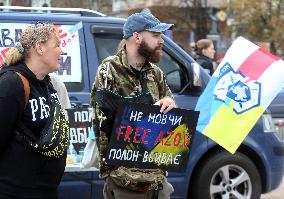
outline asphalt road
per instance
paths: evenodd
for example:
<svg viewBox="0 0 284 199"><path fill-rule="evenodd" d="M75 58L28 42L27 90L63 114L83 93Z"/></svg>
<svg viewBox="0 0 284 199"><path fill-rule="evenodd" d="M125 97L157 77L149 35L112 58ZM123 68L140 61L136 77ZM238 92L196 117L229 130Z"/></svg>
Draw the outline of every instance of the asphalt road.
<svg viewBox="0 0 284 199"><path fill-rule="evenodd" d="M262 199L283 199L284 197L284 181L283 181L280 187L279 187L275 190L270 193L262 195L261 198Z"/></svg>

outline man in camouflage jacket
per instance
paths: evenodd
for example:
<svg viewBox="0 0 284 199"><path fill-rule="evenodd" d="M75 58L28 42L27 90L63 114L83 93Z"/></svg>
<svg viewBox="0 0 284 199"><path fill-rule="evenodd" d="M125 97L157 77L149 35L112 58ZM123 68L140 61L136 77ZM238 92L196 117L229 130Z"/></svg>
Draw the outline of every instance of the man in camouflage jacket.
<svg viewBox="0 0 284 199"><path fill-rule="evenodd" d="M147 191L146 193L132 192L117 186L109 177L110 173L120 166L109 166L104 163L104 155L106 151L111 132L103 132L100 128L100 124L105 118L96 103L95 98L96 90L102 88L106 88L122 96L136 96L146 89L151 95L153 99L153 103L160 104L160 113L165 113L175 107L175 102L172 94L165 80L165 78L160 68L153 64L160 61L161 55L161 49L164 42L161 36L161 32L167 30L173 26L173 24L162 23L147 10L145 10L140 13L136 13L128 17L123 29L125 43L116 55L108 57L102 62L97 71L96 77L91 94L91 103L94 109L94 123L93 121L94 130L97 140L97 144L100 154L100 176L107 179L104 189L104 198L119 198L153 198L153 191ZM163 185L163 189L159 191L158 198L170 198L170 195L173 191L173 187L169 184L165 178ZM141 81L144 77L144 82Z"/></svg>

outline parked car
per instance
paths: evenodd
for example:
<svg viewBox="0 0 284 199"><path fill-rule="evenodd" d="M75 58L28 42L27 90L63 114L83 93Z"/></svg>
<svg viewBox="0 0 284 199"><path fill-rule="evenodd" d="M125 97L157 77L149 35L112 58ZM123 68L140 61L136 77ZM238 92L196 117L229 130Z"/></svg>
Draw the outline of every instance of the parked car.
<svg viewBox="0 0 284 199"><path fill-rule="evenodd" d="M230 154L210 139L197 132L193 141L186 171L182 173L176 172L170 172L168 178L175 190L171 198L181 199L190 198L198 199L211 198L221 198L225 195L229 198L247 198L258 199L261 193L267 193L277 188L282 181L284 170L284 144L275 131L270 113L266 112L258 121L234 155ZM98 66L105 57L115 54L118 45L122 38L122 28L125 20L113 17L108 17L96 12L81 10L75 14L63 14L63 9L54 13L24 12L15 8L6 12L7 8L2 6L0 14L0 26L1 30L0 45L0 63L8 47L13 47L18 39L22 29L29 24L39 21L46 21L54 23L60 31L61 45L64 52L61 67L58 74L65 83L73 106L89 106L89 96ZM210 78L188 54L169 38L163 36L164 42L162 61L158 64L165 74L169 85L173 92L179 108L194 109L198 99ZM59 199L102 198L102 192L104 181L99 178L98 171L83 171L76 172L66 172L59 187ZM45 8L36 8L37 11L41 9L50 12L57 9ZM26 10L35 8L23 8Z"/></svg>

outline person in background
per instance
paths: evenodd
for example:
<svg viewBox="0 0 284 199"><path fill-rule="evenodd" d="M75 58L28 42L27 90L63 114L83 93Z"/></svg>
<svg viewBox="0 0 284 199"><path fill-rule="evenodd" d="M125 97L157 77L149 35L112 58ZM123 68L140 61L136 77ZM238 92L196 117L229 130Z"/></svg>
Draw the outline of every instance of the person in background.
<svg viewBox="0 0 284 199"><path fill-rule="evenodd" d="M124 97L136 96L142 93L142 91L149 91L152 99L150 103L160 104L160 113L166 113L176 106L172 93L166 82L165 77L160 68L153 64L159 62L161 58L161 49L163 45L162 32L171 28L173 24L162 23L147 10L141 12L129 16L123 28L124 39L121 43L117 54L106 58L98 68L95 81L91 93L91 104L94 109L95 118L93 122L94 130L100 155L100 176L106 180L103 193L105 199L124 199L128 198L143 199L157 198L162 199L169 199L173 189L172 185L168 183L164 172L161 171L164 180L159 185L155 190L149 188L143 185L143 181L135 183L130 182L130 185L135 187L126 186L122 186L124 180L122 176L120 183L118 179L114 180L113 176L124 169L118 165L110 166L104 162L104 157L110 136L111 132L105 132L100 128L101 112L95 100L96 91L101 88L106 88ZM129 172L129 175L135 175L137 174ZM153 180L155 176L153 172Z"/></svg>
<svg viewBox="0 0 284 199"><path fill-rule="evenodd" d="M63 147L61 151L52 155L44 155L44 152L39 152L39 146L29 141L32 140L36 142L47 132L43 129L50 129L50 124L53 104L60 105L58 94L50 82L50 78L48 74L58 70L60 65L60 56L62 53L59 36L57 31L53 24L45 23L39 23L29 26L24 29L21 35L20 39L15 48L11 48L6 54L5 61L5 66L1 69L0 84L0 124L1 128L0 139L0 199L57 199L57 188L64 172L66 161L66 152L68 137L67 130L63 133L58 130L56 134L67 138L62 141ZM60 124L64 119L61 117L56 121ZM24 132L30 132L31 139ZM21 127L18 126L21 122Z"/></svg>
<svg viewBox="0 0 284 199"><path fill-rule="evenodd" d="M215 51L214 46L212 41L208 39L202 39L198 41L197 40L195 47L195 55L196 53L195 59L197 63L201 66L211 75L213 74L215 68L213 62Z"/></svg>

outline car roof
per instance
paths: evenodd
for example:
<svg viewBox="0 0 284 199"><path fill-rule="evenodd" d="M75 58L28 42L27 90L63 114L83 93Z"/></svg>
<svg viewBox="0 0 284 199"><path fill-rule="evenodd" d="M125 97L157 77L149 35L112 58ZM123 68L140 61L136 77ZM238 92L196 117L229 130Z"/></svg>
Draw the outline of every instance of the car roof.
<svg viewBox="0 0 284 199"><path fill-rule="evenodd" d="M35 7L17 6L0 6L1 11L8 12L31 12L54 13L76 13L83 16L106 16L106 15L100 12L94 10L81 8L70 8L52 7Z"/></svg>
<svg viewBox="0 0 284 199"><path fill-rule="evenodd" d="M98 21L112 23L118 23L123 24L125 21L125 19L112 17L103 16L101 17L93 17L81 16L73 14L65 14L45 13L33 13L13 12L0 12L0 16L1 20L6 20L4 19L11 20L15 20L19 21L19 18L21 21L28 20L39 21L43 20L54 21L62 21L69 22L76 21L93 22Z"/></svg>
<svg viewBox="0 0 284 199"><path fill-rule="evenodd" d="M0 17L2 21L5 20L13 21L13 20L17 21L21 20L22 21L28 20L29 21L47 21L54 22L52 21L70 22L74 21L91 22L100 22L112 24L115 23L119 24L123 24L126 19L115 17L107 16L103 14L96 11L85 9L76 8L43 8L39 7L40 11L31 11L37 8L33 7L29 7L9 6L0 6L1 11L0 12ZM10 9L4 9L8 7ZM48 11L51 9L52 11Z"/></svg>

